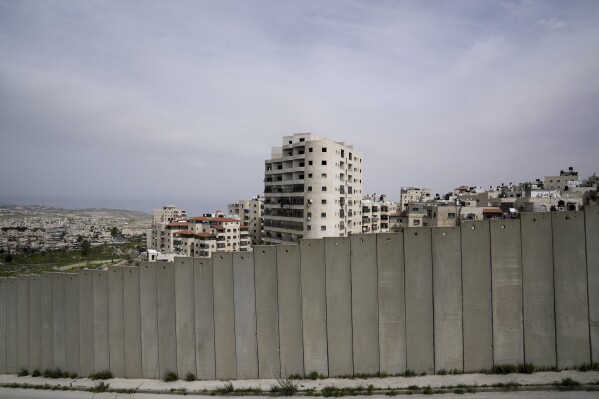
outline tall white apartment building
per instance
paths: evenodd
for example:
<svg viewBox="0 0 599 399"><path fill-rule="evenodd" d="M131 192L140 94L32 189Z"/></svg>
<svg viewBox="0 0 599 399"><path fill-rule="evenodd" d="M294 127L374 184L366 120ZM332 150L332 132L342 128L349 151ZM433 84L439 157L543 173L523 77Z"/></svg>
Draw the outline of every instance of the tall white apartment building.
<svg viewBox="0 0 599 399"><path fill-rule="evenodd" d="M262 219L264 207L264 199L258 196L247 200L241 200L236 203L228 204L228 213L230 214L239 216L242 227L247 228L251 241L252 245L258 245L262 244Z"/></svg>
<svg viewBox="0 0 599 399"><path fill-rule="evenodd" d="M362 182L363 154L342 142L337 142L308 133L299 133L283 137L283 147L272 147L271 159L265 161L265 179L263 235L262 240L264 244L271 244L297 242L301 238L320 238L330 236L344 236L362 232Z"/></svg>
<svg viewBox="0 0 599 399"><path fill-rule="evenodd" d="M186 211L177 208L173 205L167 205L159 209L155 209L153 212L153 225L161 222L171 223L170 222L181 220L186 220Z"/></svg>

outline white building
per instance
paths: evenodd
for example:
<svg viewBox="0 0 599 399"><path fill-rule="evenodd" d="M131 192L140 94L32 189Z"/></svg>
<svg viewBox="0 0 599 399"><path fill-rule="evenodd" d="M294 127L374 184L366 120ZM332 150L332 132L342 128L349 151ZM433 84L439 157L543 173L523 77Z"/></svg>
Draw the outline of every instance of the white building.
<svg viewBox="0 0 599 399"><path fill-rule="evenodd" d="M230 214L239 216L242 227L246 227L248 230L252 245L258 245L262 244L262 228L264 204L264 198L258 196L247 200L241 200L236 203L230 204L228 206L228 213Z"/></svg>
<svg viewBox="0 0 599 399"><path fill-rule="evenodd" d="M429 188L401 187L400 210L403 211L408 210L408 204L414 202L428 202L434 199L431 194L431 190Z"/></svg>
<svg viewBox="0 0 599 399"><path fill-rule="evenodd" d="M362 174L363 162L362 153L355 151L353 147L308 133L300 133L283 137L283 146L272 148L271 159L265 160L264 231L262 239L265 244L297 242L301 238L320 238L328 236L345 236L355 233L360 233L362 228L361 206L362 190Z"/></svg>
<svg viewBox="0 0 599 399"><path fill-rule="evenodd" d="M153 225L157 223L164 222L171 222L181 220L186 220L186 211L177 208L173 205L167 205L159 209L155 209L153 212Z"/></svg>

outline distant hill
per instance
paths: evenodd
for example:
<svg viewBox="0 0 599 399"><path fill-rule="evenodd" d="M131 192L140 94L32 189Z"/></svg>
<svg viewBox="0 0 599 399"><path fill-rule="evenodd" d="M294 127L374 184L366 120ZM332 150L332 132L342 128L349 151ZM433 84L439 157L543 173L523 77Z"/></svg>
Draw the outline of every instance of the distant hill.
<svg viewBox="0 0 599 399"><path fill-rule="evenodd" d="M131 222L151 222L152 215L148 213L132 210L101 208L68 209L42 205L26 205L4 204L0 203L0 218L29 217L88 217L103 218L120 219Z"/></svg>

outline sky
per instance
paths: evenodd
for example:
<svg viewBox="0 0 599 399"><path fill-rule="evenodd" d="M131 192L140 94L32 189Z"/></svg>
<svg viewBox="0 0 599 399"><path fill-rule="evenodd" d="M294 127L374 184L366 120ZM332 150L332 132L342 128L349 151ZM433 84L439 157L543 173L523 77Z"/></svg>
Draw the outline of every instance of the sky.
<svg viewBox="0 0 599 399"><path fill-rule="evenodd" d="M572 166L586 178L599 170L599 1L477 1L416 1L222 0L116 1L0 0L0 202L78 207L113 207L147 211L171 203L194 215L226 208L226 204L263 193L264 162L273 146L280 146L284 136L304 131L351 144L364 154L363 192L384 194L398 202L401 186L427 187L442 194L460 185L483 186L534 180Z"/></svg>

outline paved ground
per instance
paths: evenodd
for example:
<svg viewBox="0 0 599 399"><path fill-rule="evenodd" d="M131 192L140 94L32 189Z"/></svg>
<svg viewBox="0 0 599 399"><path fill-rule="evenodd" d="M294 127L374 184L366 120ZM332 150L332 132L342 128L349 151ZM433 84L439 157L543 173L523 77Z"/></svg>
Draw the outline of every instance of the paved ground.
<svg viewBox="0 0 599 399"><path fill-rule="evenodd" d="M599 397L599 392L556 392L553 384L569 378L585 385L599 388L599 371L580 372L576 371L562 371L560 372L542 372L531 374L488 375L480 374L446 375L435 375L415 377L399 377L356 379L344 379L332 378L320 380L293 380L299 389L298 396L309 390L319 391L325 387L348 388L366 388L371 384L376 397L377 390L402 390L414 385L422 389L429 386L434 389L444 388L448 393L443 394L443 398L464 397L464 395L455 395L451 392L459 385L475 387L478 393L465 395L468 397L485 398L524 398ZM196 381L192 382L180 381L167 383L159 380L141 379L120 379L116 378L105 381L111 390L134 390L137 394L99 396L96 394L95 398L146 398L139 393L162 393L167 394L173 392L210 395L211 391L222 390L229 381ZM0 375L0 385L4 386L15 383L21 386L27 384L39 386L43 385L60 386L83 390L95 387L99 382L85 378L73 379L51 379L39 377L7 375ZM51 391L45 390L17 389L7 390L1 387L0 398L11 397L44 397L89 398L89 392ZM235 390L252 389L260 389L265 392L270 392L271 387L277 385L277 380L250 380L230 381ZM517 392L501 392L501 387L490 388L498 392L481 392L483 385L506 384L519 384ZM39 393L43 396L15 396L20 392L27 392L32 395ZM414 390L414 394L423 392ZM13 396L6 396L8 391Z"/></svg>

